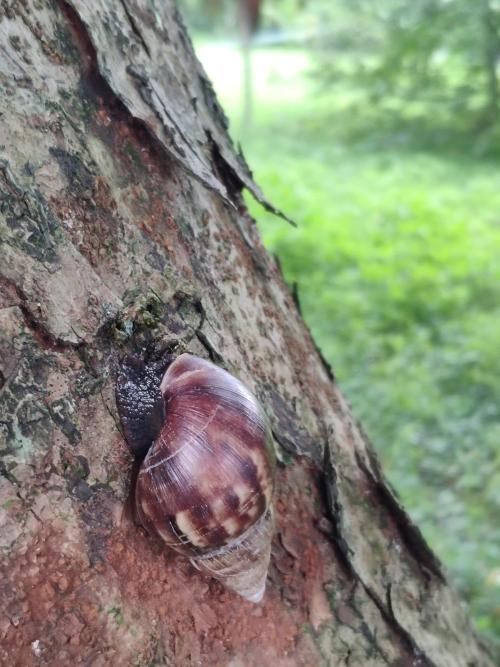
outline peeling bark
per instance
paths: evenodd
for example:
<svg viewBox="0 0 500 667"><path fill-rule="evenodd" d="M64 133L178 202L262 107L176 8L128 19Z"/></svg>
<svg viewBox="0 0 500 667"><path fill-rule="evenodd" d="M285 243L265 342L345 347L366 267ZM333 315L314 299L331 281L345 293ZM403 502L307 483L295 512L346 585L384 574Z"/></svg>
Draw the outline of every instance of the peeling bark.
<svg viewBox="0 0 500 667"><path fill-rule="evenodd" d="M275 261L266 253L240 194L244 187L272 211L227 135L227 124L171 0L55 0L1 0L0 7L0 235L3 262L0 268L0 549L0 663L7 665L316 665L402 665L451 667L493 665L493 660L475 636L466 613L436 559L386 483L373 452L309 334ZM256 607L232 594L150 539L135 522L129 504L132 463L117 424L113 376L117 361L125 352L148 354L161 350L192 352L223 365L253 389L269 413L280 459L276 499L277 529L265 603Z"/></svg>

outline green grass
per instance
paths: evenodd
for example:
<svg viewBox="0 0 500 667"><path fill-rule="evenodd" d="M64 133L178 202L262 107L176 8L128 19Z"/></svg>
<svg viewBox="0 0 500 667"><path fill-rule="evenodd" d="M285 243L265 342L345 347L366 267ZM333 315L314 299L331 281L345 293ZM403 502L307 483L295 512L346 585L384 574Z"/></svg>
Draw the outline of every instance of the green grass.
<svg viewBox="0 0 500 667"><path fill-rule="evenodd" d="M307 72L310 65L306 52L261 49L254 54L255 111L252 129L243 134L240 128L240 61L229 46L204 44L199 52L259 183L271 201L299 223L295 230L248 200L268 248L279 255L288 281L298 283L304 316L383 461L387 475L472 608L477 627L489 636L500 638L500 400L500 162L480 157L481 151L446 120L425 116L425 109L399 108L383 113L365 101L359 92L338 86L328 91L319 89Z"/></svg>

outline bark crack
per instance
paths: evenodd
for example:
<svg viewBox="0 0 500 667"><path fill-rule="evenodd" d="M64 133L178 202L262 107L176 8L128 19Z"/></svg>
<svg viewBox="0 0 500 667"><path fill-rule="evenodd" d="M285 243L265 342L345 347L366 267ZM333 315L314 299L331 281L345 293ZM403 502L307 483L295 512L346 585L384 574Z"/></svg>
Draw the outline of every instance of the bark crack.
<svg viewBox="0 0 500 667"><path fill-rule="evenodd" d="M100 397L103 404L106 410L111 417L118 431L122 436L125 441L126 439L125 435L118 418L109 406L103 395L102 388L99 388Z"/></svg>
<svg viewBox="0 0 500 667"><path fill-rule="evenodd" d="M352 557L354 554L343 532L342 523L343 508L337 490L338 473L331 458L330 448L327 443L325 451L324 473L326 486L327 504L334 529L332 537L341 556L341 562L354 579L359 583L376 606L385 621L397 634L403 647L413 655L416 660L413 664L417 667L437 667L434 663L417 644L411 635L399 622L394 615L391 593L391 584L386 585L386 601L381 600L375 591L363 579L361 575L355 568ZM361 468L367 473L365 465ZM382 480L378 483L383 485Z"/></svg>
<svg viewBox="0 0 500 667"><path fill-rule="evenodd" d="M369 452L370 462L374 472L369 469L360 455L356 452L356 462L370 482L382 504L387 510L395 522L400 536L408 551L412 556L426 580L430 580L430 575L434 575L442 584L447 584L439 561L427 544L420 530L415 526L406 512L399 503L396 497L383 478L379 463L375 455Z"/></svg>
<svg viewBox="0 0 500 667"><path fill-rule="evenodd" d="M187 157L184 148L175 141L175 131L181 138L185 146L188 146L192 154L196 156L196 152L181 128L166 106L157 90L153 86L150 80L133 65L127 66L127 73L137 81L142 99L151 107L162 126L172 143L173 149L182 157ZM165 117L172 125L171 127L166 124Z"/></svg>
<svg viewBox="0 0 500 667"><path fill-rule="evenodd" d="M60 353L70 350L79 351L86 345L85 341L80 337L80 341L75 343L54 335L45 324L38 320L29 306L29 300L20 287L7 277L0 275L0 281L5 285L12 288L16 295L18 302L11 305L19 308L24 320L25 324L42 349L49 350Z"/></svg>
<svg viewBox="0 0 500 667"><path fill-rule="evenodd" d="M183 146L179 146L172 134L174 127L179 131L178 123L172 119L172 114L167 110L157 92L151 89L148 78L146 78L146 87L139 90L139 94L154 93L156 101L143 99L158 117L160 104L167 117L173 124L173 128L168 128L161 117L159 118L167 141L162 140L143 118L134 115L118 92L114 90L99 66L98 48L92 40L90 31L72 2L68 0L57 0L58 5L73 30L78 47L83 54L82 63L87 62L87 75L92 75L99 91L104 93L102 99L111 99L127 119L131 129L140 129L156 154L166 155L173 160L186 172L211 191L217 193L226 204L232 208L237 208L226 188L226 183L239 183L237 192L246 187L260 204L268 211L296 227L296 223L268 201L254 182L251 172L242 155L236 154L229 139L224 135L218 142L204 123L203 125L211 150L214 146L223 166L222 173L218 171L212 156L212 161L204 160L199 147L194 147L186 137L182 136ZM132 15L125 4L126 0L120 0L132 29L144 48L149 48L139 31ZM129 65L126 69L132 76L145 78ZM196 72L202 82L204 78L198 63ZM193 160L186 156L185 148L189 148ZM188 57L192 56L195 63L197 62L193 53L185 53ZM229 145L224 146L226 137Z"/></svg>
<svg viewBox="0 0 500 667"><path fill-rule="evenodd" d="M167 138L172 142L170 147L156 135L153 129L141 118L134 115L120 95L114 90L99 67L98 51L92 40L90 31L73 4L66 0L57 0L60 9L72 30L77 47L83 56L81 60L84 65L84 70L82 74L91 90L101 98L111 112L120 116L138 136L139 142L147 143L151 150L166 167L165 161L172 160L197 181L220 197L231 209L236 207L226 192L223 183L219 181L220 187L213 183L185 159L185 151L176 142L171 128L166 127L160 117ZM128 66L127 73L137 79L148 82L136 68ZM150 101L152 105L152 111L158 114L158 108ZM146 92L152 93L148 85ZM208 170L208 166L201 162L204 167ZM193 151L193 155L200 155ZM147 104L148 99L143 98Z"/></svg>
<svg viewBox="0 0 500 667"><path fill-rule="evenodd" d="M23 495L19 487L19 483L15 477L7 470L2 461L0 461L0 476L7 480L11 485L14 489L15 496L20 500L23 505L30 514L40 523L42 523L42 520L31 506L28 506L29 501Z"/></svg>
<svg viewBox="0 0 500 667"><path fill-rule="evenodd" d="M380 598L373 589L368 586L360 579L360 582L367 594L372 600L384 619L391 627L397 631L398 635L404 644L415 656L416 662L412 663L415 667L437 667L435 663L419 648L412 636L399 622L394 615L392 605L390 589L392 588L390 583L386 588L386 605Z"/></svg>
<svg viewBox="0 0 500 667"><path fill-rule="evenodd" d="M356 580L362 583L354 568L351 558L353 552L343 534L342 526L343 520L343 508L339 498L337 482L338 474L336 469L332 462L328 444L325 445L324 452L324 459L323 472L325 483L326 503L330 513L330 519L333 527L332 536L340 556L341 562L347 572Z"/></svg>
<svg viewBox="0 0 500 667"><path fill-rule="evenodd" d="M148 57L151 58L151 53L146 41L143 36L139 29L137 24L128 6L126 0L119 0L123 8L129 23L133 32L136 36L141 44Z"/></svg>

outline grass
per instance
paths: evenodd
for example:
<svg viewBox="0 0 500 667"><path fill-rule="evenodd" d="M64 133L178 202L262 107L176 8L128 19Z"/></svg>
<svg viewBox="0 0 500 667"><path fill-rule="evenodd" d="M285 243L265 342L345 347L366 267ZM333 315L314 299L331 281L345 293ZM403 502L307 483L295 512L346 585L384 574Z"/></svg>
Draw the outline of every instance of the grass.
<svg viewBox="0 0 500 667"><path fill-rule="evenodd" d="M500 163L451 127L448 119L426 118L424 109L396 108L383 113L345 85L322 91L307 73L310 66L308 53L290 50L259 50L254 53L255 107L252 130L240 130L240 60L230 45L201 45L199 52L258 181L271 201L299 223L297 230L262 211L254 202L248 200L269 249L279 255L288 281L298 283L304 316L380 455L389 478L471 607L478 630L500 640L500 540L498 522L500 511L500 293Z"/></svg>

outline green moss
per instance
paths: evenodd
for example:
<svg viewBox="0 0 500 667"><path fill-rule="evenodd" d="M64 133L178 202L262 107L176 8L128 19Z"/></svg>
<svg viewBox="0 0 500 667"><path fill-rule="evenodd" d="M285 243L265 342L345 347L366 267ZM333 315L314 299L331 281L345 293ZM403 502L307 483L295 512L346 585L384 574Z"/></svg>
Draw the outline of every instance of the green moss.
<svg viewBox="0 0 500 667"><path fill-rule="evenodd" d="M142 294L138 288L128 292L124 296L124 301L128 306L114 318L111 328L111 334L114 340L119 344L123 344L133 336L133 334L143 330L152 330L157 328L160 323L163 312L163 303L159 297L154 293Z"/></svg>
<svg viewBox="0 0 500 667"><path fill-rule="evenodd" d="M123 148L124 152L130 157L133 164L136 169L142 171L144 167L142 161L141 157L139 153L133 144L128 141L124 143Z"/></svg>
<svg viewBox="0 0 500 667"><path fill-rule="evenodd" d="M107 613L114 619L115 623L119 626L123 625L124 621L124 618L122 613L121 608L116 606L109 609L108 609Z"/></svg>

